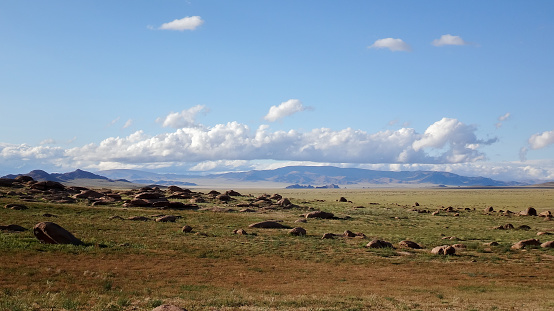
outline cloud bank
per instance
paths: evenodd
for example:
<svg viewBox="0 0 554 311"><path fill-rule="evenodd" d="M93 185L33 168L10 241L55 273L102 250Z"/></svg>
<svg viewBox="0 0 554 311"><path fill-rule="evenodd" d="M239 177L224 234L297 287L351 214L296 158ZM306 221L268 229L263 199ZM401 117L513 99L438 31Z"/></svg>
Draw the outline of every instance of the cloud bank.
<svg viewBox="0 0 554 311"><path fill-rule="evenodd" d="M391 51L395 52L396 51L400 51L411 52L411 47L401 39L389 38L385 38L383 39L379 39L377 40L370 46L367 48L374 49L381 49L385 48L390 50Z"/></svg>
<svg viewBox="0 0 554 311"><path fill-rule="evenodd" d="M170 22L162 24L159 28L161 30L174 30L179 31L190 30L194 30L198 27L202 25L205 21L199 16L192 16L188 17L185 17L181 19L176 19Z"/></svg>

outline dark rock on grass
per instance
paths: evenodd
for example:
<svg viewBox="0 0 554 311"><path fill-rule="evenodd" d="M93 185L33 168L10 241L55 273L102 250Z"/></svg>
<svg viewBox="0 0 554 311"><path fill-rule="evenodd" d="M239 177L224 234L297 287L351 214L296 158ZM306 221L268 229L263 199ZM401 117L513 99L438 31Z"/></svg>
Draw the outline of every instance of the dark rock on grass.
<svg viewBox="0 0 554 311"><path fill-rule="evenodd" d="M290 235L299 236L305 236L306 234L306 230L304 228L298 227L292 228L289 232Z"/></svg>
<svg viewBox="0 0 554 311"><path fill-rule="evenodd" d="M154 311L188 311L185 309L174 305L164 304L165 305L161 305L151 310Z"/></svg>
<svg viewBox="0 0 554 311"><path fill-rule="evenodd" d="M513 225L508 223L508 224L498 226L493 228L493 229L498 230L507 230L514 229L514 226Z"/></svg>
<svg viewBox="0 0 554 311"><path fill-rule="evenodd" d="M518 227L517 226L517 230L526 230L526 231L531 229L531 227L527 225L522 225Z"/></svg>
<svg viewBox="0 0 554 311"><path fill-rule="evenodd" d="M529 246L540 246L541 244L539 240L535 239L529 239L525 240L522 240L512 245L511 249L523 249Z"/></svg>
<svg viewBox="0 0 554 311"><path fill-rule="evenodd" d="M27 230L27 229L21 226L13 224L9 224L11 225L0 225L0 229L1 231L16 232L22 232Z"/></svg>
<svg viewBox="0 0 554 311"><path fill-rule="evenodd" d="M335 235L336 234L330 233L325 233L324 235L323 233L322 239L333 239Z"/></svg>
<svg viewBox="0 0 554 311"><path fill-rule="evenodd" d="M47 244L68 244L81 245L84 243L68 231L57 224L50 222L41 222L34 226L33 231L36 238L41 242Z"/></svg>
<svg viewBox="0 0 554 311"><path fill-rule="evenodd" d="M542 243L541 246L543 248L554 248L554 241L549 241Z"/></svg>
<svg viewBox="0 0 554 311"><path fill-rule="evenodd" d="M277 203L277 205L284 207L288 207L292 206L292 204L288 198L284 198L280 199Z"/></svg>
<svg viewBox="0 0 554 311"><path fill-rule="evenodd" d="M484 209L484 212L488 213L493 212L494 212L494 208L491 206L487 207Z"/></svg>
<svg viewBox="0 0 554 311"><path fill-rule="evenodd" d="M100 198L104 196L104 194L96 191L87 189L88 190L83 190L78 194L74 195L73 198L78 199L85 199L96 198Z"/></svg>
<svg viewBox="0 0 554 311"><path fill-rule="evenodd" d="M33 189L43 191L53 190L57 190L62 191L66 189L66 187L62 184L58 182L52 181L40 181L42 182L37 182L31 185L30 188Z"/></svg>
<svg viewBox="0 0 554 311"><path fill-rule="evenodd" d="M192 232L193 228L190 226L186 225L182 227L182 232L188 233Z"/></svg>
<svg viewBox="0 0 554 311"><path fill-rule="evenodd" d="M449 245L441 245L443 246L438 246L432 249L431 252L432 254L439 255L454 255L456 251L457 250L453 247Z"/></svg>
<svg viewBox="0 0 554 311"><path fill-rule="evenodd" d="M225 195L230 196L243 196L238 192L233 190L229 190L225 192Z"/></svg>
<svg viewBox="0 0 554 311"><path fill-rule="evenodd" d="M127 218L127 220L138 221L147 221L151 220L150 218L143 216L131 216Z"/></svg>
<svg viewBox="0 0 554 311"><path fill-rule="evenodd" d="M345 230L343 234L344 237L354 237L357 235L355 234L349 230Z"/></svg>
<svg viewBox="0 0 554 311"><path fill-rule="evenodd" d="M305 218L315 218L330 219L334 217L334 214L329 212L319 211L312 211L314 212L307 213L305 216Z"/></svg>
<svg viewBox="0 0 554 311"><path fill-rule="evenodd" d="M307 223L307 220L305 218L301 218L299 219L298 219L294 222L297 223Z"/></svg>
<svg viewBox="0 0 554 311"><path fill-rule="evenodd" d="M250 228L259 228L278 229L282 229L291 228L286 226L285 226L278 222L272 221L263 221L261 222L260 222L252 224L249 225Z"/></svg>
<svg viewBox="0 0 554 311"><path fill-rule="evenodd" d="M404 240L399 242L399 246L402 247L416 249L420 249L422 248L418 243L408 240Z"/></svg>
<svg viewBox="0 0 554 311"><path fill-rule="evenodd" d="M392 243L385 241L376 239L371 241L366 245L366 247L371 248L394 248L392 244Z"/></svg>
<svg viewBox="0 0 554 311"><path fill-rule="evenodd" d="M6 209L19 210L24 210L28 209L28 207L22 204L17 204L14 203L10 204L6 204L5 207Z"/></svg>
<svg viewBox="0 0 554 311"><path fill-rule="evenodd" d="M231 200L232 199L230 195L222 194L215 196L216 199L223 202L227 202Z"/></svg>
<svg viewBox="0 0 554 311"><path fill-rule="evenodd" d="M342 202L348 202L348 200L344 197L339 197L341 198L337 201Z"/></svg>

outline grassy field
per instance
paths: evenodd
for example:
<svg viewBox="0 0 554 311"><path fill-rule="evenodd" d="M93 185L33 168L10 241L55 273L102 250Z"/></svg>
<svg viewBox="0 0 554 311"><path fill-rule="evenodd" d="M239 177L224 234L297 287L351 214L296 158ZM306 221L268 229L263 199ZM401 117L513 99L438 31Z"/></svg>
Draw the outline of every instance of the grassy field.
<svg viewBox="0 0 554 311"><path fill-rule="evenodd" d="M7 195L9 189L1 189L0 207L10 203L23 203L29 208L25 210L0 209L0 225L16 224L31 230L40 221L52 221L62 226L84 242L82 246L41 244L30 230L17 233L0 231L0 310L148 310L165 303L176 304L189 310L554 310L554 250L537 247L513 251L510 246L519 240L537 238L542 242L554 240L554 235L536 236L538 232L554 233L554 222L535 216L505 216L499 212L485 213L482 209L491 206L496 210L519 212L533 206L538 212L549 210L554 212L554 189L372 189L282 190L276 191L294 203L294 208L257 209L253 212L239 212L238 203L250 202L265 190L241 190L242 196L226 204L214 200L199 204L201 208L217 206L234 209L230 212L194 210L161 210L150 208L125 208L120 204L94 207L84 201L73 204L57 204L45 202L22 202L17 195ZM247 225L264 220L277 220L290 227L304 227L307 236L291 236L288 229L253 229ZM465 244L452 256L432 255L430 249L443 244ZM334 219L308 219L306 223L294 222L313 209L335 213ZM321 239L324 233L342 234L346 230L364 233L366 237ZM370 249L364 246L374 238L390 241L396 248ZM163 214L181 216L175 223L153 222L154 216ZM425 247L420 250L397 247L400 240L412 240ZM531 230L496 230L492 228L508 223L516 227L527 225ZM149 216L150 221L125 220L131 216ZM233 230L243 228L249 235L236 235ZM180 230L186 224L194 230L187 234ZM484 246L494 240L499 246ZM337 202L341 196L351 202ZM451 206L454 212L442 211ZM45 212L57 217L44 217Z"/></svg>

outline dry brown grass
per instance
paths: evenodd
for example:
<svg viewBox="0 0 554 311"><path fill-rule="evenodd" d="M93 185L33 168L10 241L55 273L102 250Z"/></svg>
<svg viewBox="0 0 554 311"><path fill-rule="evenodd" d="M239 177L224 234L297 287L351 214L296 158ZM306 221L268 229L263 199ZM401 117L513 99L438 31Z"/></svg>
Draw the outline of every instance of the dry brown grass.
<svg viewBox="0 0 554 311"><path fill-rule="evenodd" d="M40 220L44 210L59 215L55 220L87 242L87 246L63 246L41 245L28 233L0 233L0 309L6 310L149 310L162 303L175 303L191 310L554 310L554 279L552 272L554 257L552 250L532 249L520 251L509 250L510 241L537 234L535 229L553 230L554 224L540 218L506 217L482 214L479 209L491 205L498 209L522 210L531 205L543 211L551 206L554 190L426 190L357 190L305 191L279 191L299 204L332 211L341 215L353 215L351 220L314 220L302 225L308 230L308 237L290 237L282 230L250 230L258 235L235 236L230 231L256 221L276 218L291 224L303 210L287 210L259 213L220 213L189 211L171 211L184 217L176 223L164 224L152 222L106 221L109 215L145 215L157 213L153 210L112 207L93 208L82 205L31 204L31 209L26 211L0 210L2 224L7 221L28 226ZM425 250L369 250L362 247L368 240L339 238L332 240L320 240L322 232L342 232L347 228L386 237L396 244L404 235L418 237L429 247ZM478 239L462 241L474 245L452 257L431 256L429 246L446 243L440 239L441 231ZM416 201L428 208L446 205L478 209L455 218L450 216L438 217L405 211ZM503 232L490 230L491 225L507 222L528 224L535 228L529 232ZM208 236L185 235L178 230L185 223ZM503 242L500 248L487 249L480 245L489 238ZM335 200L343 195L354 202L339 204ZM366 209L352 209L357 204L367 205ZM373 207L370 202L380 203Z"/></svg>

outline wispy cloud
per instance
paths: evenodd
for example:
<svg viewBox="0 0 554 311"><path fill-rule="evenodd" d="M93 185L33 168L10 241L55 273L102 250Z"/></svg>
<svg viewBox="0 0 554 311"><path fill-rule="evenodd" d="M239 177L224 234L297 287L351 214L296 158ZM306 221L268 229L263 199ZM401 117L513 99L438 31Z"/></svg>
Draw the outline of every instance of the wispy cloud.
<svg viewBox="0 0 554 311"><path fill-rule="evenodd" d="M446 35L443 35L438 39L433 40L431 44L438 47L448 45L455 45L459 46L464 45L468 45L472 43L470 43L465 41L459 36L455 36L448 34L444 34Z"/></svg>
<svg viewBox="0 0 554 311"><path fill-rule="evenodd" d="M379 39L377 40L371 45L367 48L374 49L381 49L385 48L390 50L391 51L400 51L411 52L411 47L401 39L396 38L385 38L383 39Z"/></svg>
<svg viewBox="0 0 554 311"><path fill-rule="evenodd" d="M308 107L303 106L301 101L297 99L290 99L289 101L283 102L279 105L270 107L268 114L264 118L266 121L274 122L287 116L289 116L302 111L309 109Z"/></svg>
<svg viewBox="0 0 554 311"><path fill-rule="evenodd" d="M162 24L158 29L163 30L174 30L179 31L190 30L194 30L198 27L204 24L204 20L199 16L192 16L188 17L185 17L180 19L176 19L170 22Z"/></svg>
<svg viewBox="0 0 554 311"><path fill-rule="evenodd" d="M500 121L495 124L496 129L497 128L500 128L503 124L504 121L508 120L508 118L512 115L509 112L505 114L499 117L498 116L498 121Z"/></svg>
<svg viewBox="0 0 554 311"><path fill-rule="evenodd" d="M132 127L133 121L132 119L128 119L125 123L123 127L123 129L129 128L131 125Z"/></svg>

